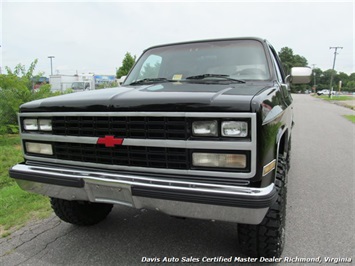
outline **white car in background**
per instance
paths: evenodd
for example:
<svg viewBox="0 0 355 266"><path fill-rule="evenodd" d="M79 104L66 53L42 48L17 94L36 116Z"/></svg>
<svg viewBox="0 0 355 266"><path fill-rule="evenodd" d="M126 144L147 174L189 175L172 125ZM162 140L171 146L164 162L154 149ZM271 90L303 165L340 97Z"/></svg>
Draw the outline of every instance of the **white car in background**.
<svg viewBox="0 0 355 266"><path fill-rule="evenodd" d="M329 95L330 93L330 91L326 89L324 89L322 90L317 92L317 95ZM335 95L335 91L332 91L332 95Z"/></svg>

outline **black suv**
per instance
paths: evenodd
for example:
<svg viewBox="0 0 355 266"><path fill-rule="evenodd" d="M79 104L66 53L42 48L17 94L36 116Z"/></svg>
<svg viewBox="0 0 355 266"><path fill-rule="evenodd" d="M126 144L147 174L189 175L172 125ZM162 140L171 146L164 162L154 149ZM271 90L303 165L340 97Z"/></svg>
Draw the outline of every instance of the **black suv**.
<svg viewBox="0 0 355 266"><path fill-rule="evenodd" d="M25 190L50 196L54 212L64 221L79 225L89 225L97 223L106 217L114 204L157 210L173 216L219 220L239 223L238 228L240 246L248 256L280 257L284 243L287 173L290 166L290 155L293 120L292 99L289 90L290 83L308 83L312 71L308 68L292 68L291 75L286 76L274 48L265 40L258 38L234 38L188 42L155 46L144 51L121 87L93 91L81 92L79 97L69 94L27 103L21 106L19 116L21 134L25 161L10 169L10 175Z"/></svg>

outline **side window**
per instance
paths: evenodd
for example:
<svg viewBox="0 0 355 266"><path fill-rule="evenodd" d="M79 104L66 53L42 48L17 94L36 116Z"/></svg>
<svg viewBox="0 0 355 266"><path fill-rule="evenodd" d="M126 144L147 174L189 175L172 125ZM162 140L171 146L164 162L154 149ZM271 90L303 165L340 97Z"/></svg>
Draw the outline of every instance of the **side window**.
<svg viewBox="0 0 355 266"><path fill-rule="evenodd" d="M155 78L159 77L159 72L162 60L163 59L159 56L155 55L150 55L145 61L142 66L140 72L138 76L138 79Z"/></svg>

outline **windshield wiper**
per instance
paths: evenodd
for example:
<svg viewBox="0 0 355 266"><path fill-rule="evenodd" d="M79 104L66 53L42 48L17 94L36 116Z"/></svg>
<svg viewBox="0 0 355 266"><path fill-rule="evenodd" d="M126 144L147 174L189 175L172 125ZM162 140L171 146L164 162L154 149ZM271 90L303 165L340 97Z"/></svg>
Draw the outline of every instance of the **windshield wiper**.
<svg viewBox="0 0 355 266"><path fill-rule="evenodd" d="M229 75L219 74L200 74L202 75L198 75L186 77L186 80L202 80L206 78L218 78L226 80L233 81L241 83L245 83L245 81L244 80L234 79L235 78L230 78Z"/></svg>
<svg viewBox="0 0 355 266"><path fill-rule="evenodd" d="M174 80L170 80L165 78L146 78L144 79L138 80L131 83L128 85L135 85L148 83L163 82L175 82Z"/></svg>

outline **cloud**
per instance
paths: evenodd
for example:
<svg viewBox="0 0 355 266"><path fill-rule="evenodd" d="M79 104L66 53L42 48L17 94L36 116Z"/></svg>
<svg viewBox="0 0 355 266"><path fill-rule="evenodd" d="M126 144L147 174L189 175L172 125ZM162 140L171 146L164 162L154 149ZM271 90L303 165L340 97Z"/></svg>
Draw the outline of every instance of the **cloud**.
<svg viewBox="0 0 355 266"><path fill-rule="evenodd" d="M114 74L116 67L119 67L126 52L139 56L144 49L157 44L202 39L249 36L258 36L268 39L278 52L284 46L292 48L294 52L307 58L310 64L314 64L324 70L331 68L333 55L328 46L344 46L337 59L337 71L354 72L353 51L353 2L347 2L206 2L59 2L3 2L2 55L1 67L6 65L13 67L19 63L29 65L35 58L39 59L38 70L50 73L48 55L54 55L53 66L62 73L69 74L86 71L102 74Z"/></svg>

